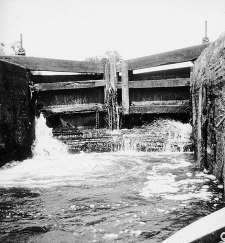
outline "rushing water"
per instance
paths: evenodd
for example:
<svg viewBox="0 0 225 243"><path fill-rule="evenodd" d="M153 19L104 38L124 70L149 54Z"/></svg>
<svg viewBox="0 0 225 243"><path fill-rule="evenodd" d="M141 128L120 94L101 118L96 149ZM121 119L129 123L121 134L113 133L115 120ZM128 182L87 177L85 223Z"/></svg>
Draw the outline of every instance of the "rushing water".
<svg viewBox="0 0 225 243"><path fill-rule="evenodd" d="M198 171L195 167L192 152L182 152L185 144L189 144L191 128L188 124L183 124L179 122L164 120L160 120L145 128L112 132L112 136L116 143L122 139L122 143L117 152L99 153L90 153L68 154L66 145L53 138L51 129L46 126L42 115L36 125L36 139L33 150L34 157L21 162L10 163L0 169L0 242L106 242L160 242L174 232L200 217L206 215L222 206L222 190L213 176ZM164 138L160 145L155 142L155 146L160 152L141 152L140 146L144 148L151 134L158 139L158 137Z"/></svg>

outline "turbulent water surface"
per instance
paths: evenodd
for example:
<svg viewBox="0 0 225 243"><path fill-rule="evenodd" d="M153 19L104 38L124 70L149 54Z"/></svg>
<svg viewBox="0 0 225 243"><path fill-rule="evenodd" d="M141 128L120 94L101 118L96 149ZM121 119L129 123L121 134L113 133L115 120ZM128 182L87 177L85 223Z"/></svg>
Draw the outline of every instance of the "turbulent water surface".
<svg viewBox="0 0 225 243"><path fill-rule="evenodd" d="M132 134L128 131L117 132L122 134L123 144L122 149L116 152L100 153L89 153L69 154L65 145L52 137L51 131L46 126L42 116L36 124L36 141L34 147L34 158L20 162L15 162L7 165L0 169L0 242L146 242L160 242L171 234L202 216L206 215L222 206L222 190L213 176L198 171L195 166L192 152L182 152L185 143L189 144L190 126L179 122L162 120L157 123L157 127L150 126L148 135L154 130L165 135L169 134L161 152L141 152L136 148L144 138L140 133L141 129L133 129ZM178 141L175 147L173 141Z"/></svg>

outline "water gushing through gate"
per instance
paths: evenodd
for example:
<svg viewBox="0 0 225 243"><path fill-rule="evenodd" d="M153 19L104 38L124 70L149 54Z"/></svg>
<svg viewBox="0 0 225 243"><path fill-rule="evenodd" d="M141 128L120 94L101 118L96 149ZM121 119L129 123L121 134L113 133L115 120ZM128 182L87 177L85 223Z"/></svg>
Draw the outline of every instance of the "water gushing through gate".
<svg viewBox="0 0 225 243"><path fill-rule="evenodd" d="M41 242L44 238L46 242L50 239L54 242L60 234L65 239L69 237L69 242L119 242L139 242L148 238L149 242L160 242L170 234L191 222L202 215L206 214L220 206L219 202L222 194L212 189L217 186L215 178L196 170L193 164L193 153L183 153L190 144L190 137L191 129L190 125L168 120L159 120L143 127L129 130L120 130L109 133L114 143L117 147L116 152L98 153L84 153L70 154L67 150L67 146L53 137L51 129L47 128L45 118L41 115L36 124L36 139L33 150L34 154L33 158L0 168L0 215L1 219L0 230L0 241L5 242L8 238L12 242L26 239L36 242Z"/></svg>
<svg viewBox="0 0 225 243"><path fill-rule="evenodd" d="M47 126L46 124L46 120L43 115L44 114L40 114L40 117L35 119L35 141L33 147L33 153L34 157L37 157L42 156L40 157L49 156L61 156L67 154L67 149L66 145L54 138L52 134L52 129Z"/></svg>
<svg viewBox="0 0 225 243"><path fill-rule="evenodd" d="M114 143L117 144L117 150L126 152L127 151L132 151L155 152L186 152L191 150L191 143L190 138L192 129L190 124L184 124L178 121L160 119L155 121L148 125L143 126L138 129L125 129L114 132L112 132Z"/></svg>

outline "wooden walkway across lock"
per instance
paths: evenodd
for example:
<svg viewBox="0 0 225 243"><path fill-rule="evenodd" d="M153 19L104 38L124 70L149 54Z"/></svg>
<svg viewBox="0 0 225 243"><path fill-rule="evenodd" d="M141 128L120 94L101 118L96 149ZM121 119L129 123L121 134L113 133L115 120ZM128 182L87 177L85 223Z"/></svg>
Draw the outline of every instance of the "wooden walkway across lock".
<svg viewBox="0 0 225 243"><path fill-rule="evenodd" d="M113 57L98 63L94 62L65 60L33 57L17 56L0 56L0 62L12 64L26 69L29 77L29 84L32 90L42 93L48 92L57 93L61 91L102 88L104 91L104 100L96 101L94 98L88 102L86 97L81 101L64 104L57 103L45 105L45 109L50 110L55 113L78 113L94 111L104 111L108 93L115 94L120 93L121 101L118 105L118 111L124 114L141 113L183 113L189 106L190 101L188 96L183 94L185 87L189 87L190 73L190 68L177 69L160 71L135 74L132 71L148 68L191 61L195 61L208 44L204 44L153 55L123 61L120 63L116 63ZM50 76L43 74L39 74L35 71L69 72L77 75L67 75L63 74ZM180 92L180 96L175 96ZM168 92L163 89L167 88Z"/></svg>

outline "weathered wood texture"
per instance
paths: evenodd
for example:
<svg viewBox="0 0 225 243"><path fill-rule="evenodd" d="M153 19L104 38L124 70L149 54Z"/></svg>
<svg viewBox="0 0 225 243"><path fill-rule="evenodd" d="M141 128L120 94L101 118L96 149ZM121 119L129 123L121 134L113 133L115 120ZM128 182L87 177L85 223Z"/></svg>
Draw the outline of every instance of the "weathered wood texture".
<svg viewBox="0 0 225 243"><path fill-rule="evenodd" d="M185 86L189 87L190 85L190 78L177 78L175 79L171 79L153 80L141 80L129 81L129 88L158 88L163 87L161 88L172 87L181 87ZM123 84L124 83L118 83L118 88L122 88Z"/></svg>
<svg viewBox="0 0 225 243"><path fill-rule="evenodd" d="M130 101L131 103L135 101L154 101L173 100L185 100L189 99L190 95L189 87L169 87L167 88L149 88L141 89L143 88L137 89L130 89Z"/></svg>
<svg viewBox="0 0 225 243"><path fill-rule="evenodd" d="M130 114L189 114L189 110L188 107L180 106L167 106L161 105L163 106L131 106L130 109Z"/></svg>
<svg viewBox="0 0 225 243"><path fill-rule="evenodd" d="M208 44L204 44L202 45L192 46L190 47L179 49L172 51L152 55L138 58L132 59L127 60L128 64L128 68L131 70L134 70L147 68L165 65L178 63L196 60L204 49L208 46Z"/></svg>
<svg viewBox="0 0 225 243"><path fill-rule="evenodd" d="M48 71L65 72L69 72L88 73L103 73L103 67L102 63L87 62L83 61L63 60L59 59L41 58L35 57L15 56L0 56L0 60L6 61L10 63L17 64L27 69L34 71Z"/></svg>
<svg viewBox="0 0 225 243"><path fill-rule="evenodd" d="M88 129L90 133L97 131L95 130L97 129L93 129L96 125L96 112L91 112L93 113L72 113L71 115L69 114L60 114L60 119L63 124L63 128L62 130L60 129L53 130L54 136L58 131L58 134L66 136L66 141L64 140L68 145L71 144L71 134L74 138L74 136L78 136L84 138L85 138L84 131L84 129ZM82 133L78 132L82 129ZM70 147L69 145L69 149L70 151ZM72 130L75 129L75 131ZM68 139L69 136L69 141Z"/></svg>
<svg viewBox="0 0 225 243"><path fill-rule="evenodd" d="M110 84L112 89L116 91L117 87L117 81L118 83L117 76L116 61L116 57L113 55L109 57L110 65Z"/></svg>
<svg viewBox="0 0 225 243"><path fill-rule="evenodd" d="M106 59L104 63L104 74L105 86L104 93L105 99L104 101L106 104L107 100L108 93L110 86L110 65L108 59Z"/></svg>
<svg viewBox="0 0 225 243"><path fill-rule="evenodd" d="M189 113L190 109L190 101L188 100L165 100L161 101L144 101L132 102L132 104L130 107L130 112L131 114L135 113L150 114L165 114L181 113L179 114Z"/></svg>
<svg viewBox="0 0 225 243"><path fill-rule="evenodd" d="M41 109L44 111L56 114L58 113L63 114L83 113L88 113L98 111L103 111L103 104L93 103L89 103L87 104L83 104L65 105L61 105L49 106L45 106Z"/></svg>
<svg viewBox="0 0 225 243"><path fill-rule="evenodd" d="M132 105L137 106L157 106L157 105L161 106L165 105L166 106L188 106L190 101L188 99L186 100L163 100L147 101L140 101L132 102Z"/></svg>
<svg viewBox="0 0 225 243"><path fill-rule="evenodd" d="M0 121L0 163L9 160L15 159L17 160L22 159L31 154L31 146L34 136L33 129L34 117L34 113L31 106L31 97L29 89L29 75L26 70L12 64L4 63L0 61L0 104L1 108Z"/></svg>
<svg viewBox="0 0 225 243"><path fill-rule="evenodd" d="M225 95L225 35L223 35L206 49L205 49L195 64L191 76L191 86L193 113L193 127L195 146L196 154L200 164L200 166L205 167L217 176L220 180L224 179L225 173L224 169L225 155Z"/></svg>
<svg viewBox="0 0 225 243"><path fill-rule="evenodd" d="M105 81L103 80L91 80L87 81L73 81L65 82L47 83L39 83L34 85L34 89L37 91L59 90L76 89L93 88L97 87L101 87L105 86Z"/></svg>
<svg viewBox="0 0 225 243"><path fill-rule="evenodd" d="M105 105L107 112L107 119L108 127L113 130L114 129L119 129L119 117L117 97L117 85L118 81L117 76L116 62L116 58L115 55L110 55L109 58L109 62L105 67L106 84L105 95Z"/></svg>
<svg viewBox="0 0 225 243"><path fill-rule="evenodd" d="M178 79L173 79L153 80L149 80L129 81L128 83L128 78L126 83L125 85L125 80L124 78L122 82L117 83L117 89L123 89L124 92L128 93L127 98L129 93L129 88L149 88L170 87L178 87L189 86L190 84L190 79L188 78L176 78ZM34 90L39 91L59 90L76 89L102 87L106 86L106 84L105 80L90 80L86 81L70 81L66 82L46 83L37 83L33 85ZM128 101L125 103L127 104L130 102Z"/></svg>
<svg viewBox="0 0 225 243"><path fill-rule="evenodd" d="M94 103L98 104L99 103L103 104L104 102L104 91L103 87L99 87L95 88L78 89L68 90L55 90L54 92L50 91L47 91L38 93L38 103L40 107L43 106L67 105L83 104Z"/></svg>
<svg viewBox="0 0 225 243"><path fill-rule="evenodd" d="M128 66L126 62L124 61L123 60L122 67L122 75L121 73L122 79L122 105L124 114L129 114L129 83L128 70Z"/></svg>

